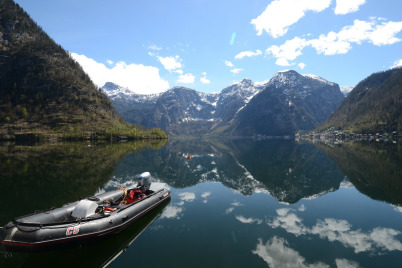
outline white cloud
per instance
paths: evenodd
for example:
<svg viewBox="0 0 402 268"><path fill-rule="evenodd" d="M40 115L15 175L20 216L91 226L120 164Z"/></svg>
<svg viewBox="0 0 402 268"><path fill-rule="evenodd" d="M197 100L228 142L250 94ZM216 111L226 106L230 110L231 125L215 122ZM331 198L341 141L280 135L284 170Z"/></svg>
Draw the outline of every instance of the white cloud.
<svg viewBox="0 0 402 268"><path fill-rule="evenodd" d="M174 70L173 72L181 75L184 73L183 70L179 69L178 70Z"/></svg>
<svg viewBox="0 0 402 268"><path fill-rule="evenodd" d="M201 197L206 198L211 195L211 192L206 192L202 194L201 193Z"/></svg>
<svg viewBox="0 0 402 268"><path fill-rule="evenodd" d="M201 74L205 77L201 77L200 80L203 84L210 84L211 83L209 79L206 78L207 73L205 72L204 72Z"/></svg>
<svg viewBox="0 0 402 268"><path fill-rule="evenodd" d="M307 233L307 229L302 223L302 219L298 217L295 213L290 213L291 209L278 209L277 212L278 216L272 221L268 221L268 225L274 228L280 227L284 229L289 233L291 233L297 236L302 235Z"/></svg>
<svg viewBox="0 0 402 268"><path fill-rule="evenodd" d="M171 57L163 57L157 56L157 57L160 62L164 67L166 70L170 71L182 68L183 66L182 64L179 56Z"/></svg>
<svg viewBox="0 0 402 268"><path fill-rule="evenodd" d="M231 208L226 209L225 213L228 214L230 214L232 212L234 212L232 211L236 208L233 207L229 207Z"/></svg>
<svg viewBox="0 0 402 268"><path fill-rule="evenodd" d="M319 39L310 40L309 43L313 48L315 48L318 54L331 55L341 54L345 54L352 48L350 42L344 41L339 39L336 33L332 32L331 32L327 35L320 35Z"/></svg>
<svg viewBox="0 0 402 268"><path fill-rule="evenodd" d="M211 194L211 192L203 192L205 193L201 194L201 197L204 198L203 203L207 203L207 196L208 198Z"/></svg>
<svg viewBox="0 0 402 268"><path fill-rule="evenodd" d="M235 74L237 74L241 72L242 70L243 72L243 69L238 68L234 69L233 69L229 71Z"/></svg>
<svg viewBox="0 0 402 268"><path fill-rule="evenodd" d="M203 84L210 84L210 80L205 77L201 77L200 80Z"/></svg>
<svg viewBox="0 0 402 268"><path fill-rule="evenodd" d="M196 198L194 193L188 192L184 192L179 194L180 199L184 201L191 202Z"/></svg>
<svg viewBox="0 0 402 268"><path fill-rule="evenodd" d="M169 206L164 209L162 214L161 216L162 220L163 218L174 219L180 219L183 208L175 206Z"/></svg>
<svg viewBox="0 0 402 268"><path fill-rule="evenodd" d="M303 49L308 46L314 47L318 54L330 55L343 54L348 53L352 48L352 43L361 44L364 42L369 42L376 46L389 45L402 41L395 35L402 31L402 22L386 22L382 19L378 18L372 18L372 21L365 21L355 20L353 25L345 26L338 32L331 31L327 35L321 34L318 39L307 40L303 38L296 37L279 46L273 45L266 50L266 55L271 55L278 60L276 60L276 64L282 66L290 66L295 64L293 61L302 54Z"/></svg>
<svg viewBox="0 0 402 268"><path fill-rule="evenodd" d="M306 66L306 64L304 63L299 63L298 66L302 71Z"/></svg>
<svg viewBox="0 0 402 268"><path fill-rule="evenodd" d="M277 60L276 64L282 66L289 66L294 64L289 62L295 60L298 56L302 55L302 51L308 43L305 39L302 39L298 37L293 38L293 39L286 41L283 45L279 46L274 45L270 47L265 51L268 55L270 54L274 56Z"/></svg>
<svg viewBox="0 0 402 268"><path fill-rule="evenodd" d="M290 26L296 23L304 16L307 11L311 11L320 12L324 10L330 6L331 0L275 0L270 3L262 14L250 22L255 25L257 31L257 35L262 35L264 30L270 35L275 38L282 36L286 34Z"/></svg>
<svg viewBox="0 0 402 268"><path fill-rule="evenodd" d="M245 57L252 57L257 56L262 54L262 51L257 49L255 52L251 51L245 51L241 52L235 56L235 59L241 59Z"/></svg>
<svg viewBox="0 0 402 268"><path fill-rule="evenodd" d="M335 14L342 15L358 11L360 6L366 3L366 0L336 0L336 3Z"/></svg>
<svg viewBox="0 0 402 268"><path fill-rule="evenodd" d="M394 210L398 212L402 213L402 207L396 206L394 206ZM401 62L400 66L402 66L402 59Z"/></svg>
<svg viewBox="0 0 402 268"><path fill-rule="evenodd" d="M276 236L274 236L271 240L267 241L264 245L261 238L258 239L258 243L255 250L252 251L252 253L257 255L263 259L267 263L269 267L273 268L284 267L312 268L325 267L331 267L323 263L319 262L312 264L306 263L306 259L297 251L293 249L288 246L288 242L284 239Z"/></svg>
<svg viewBox="0 0 402 268"><path fill-rule="evenodd" d="M113 61L109 60L105 61L110 65L113 65L115 63Z"/></svg>
<svg viewBox="0 0 402 268"><path fill-rule="evenodd" d="M72 58L78 62L96 85L102 87L107 82L112 82L127 88L133 92L140 94L150 94L163 92L169 88L169 83L160 77L158 68L151 66L145 66L141 64L127 64L123 62L114 63L110 68L106 67L103 63L99 63L94 60L83 55L80 55L76 53L71 53Z"/></svg>
<svg viewBox="0 0 402 268"><path fill-rule="evenodd" d="M162 48L157 46L158 45L153 44L153 45L148 46L148 49L158 51L162 50Z"/></svg>
<svg viewBox="0 0 402 268"><path fill-rule="evenodd" d="M400 22L394 22L382 23L381 25L377 25L375 29L371 32L370 36L370 40L374 45L379 46L386 45L390 45L401 41L402 40L394 36L401 31L402 31L402 21Z"/></svg>
<svg viewBox="0 0 402 268"><path fill-rule="evenodd" d="M234 65L229 61L225 61L225 65L229 67L234 67Z"/></svg>
<svg viewBox="0 0 402 268"><path fill-rule="evenodd" d="M191 74L182 74L184 75L179 75L179 77L177 81L179 83L189 84L193 84L195 80L195 76Z"/></svg>
<svg viewBox="0 0 402 268"><path fill-rule="evenodd" d="M402 22L383 22L378 26L379 21L369 21L371 22L355 20L353 25L345 26L339 33L331 32L326 35L321 35L319 39L314 39L309 41L309 45L315 48L319 54L331 55L340 54L345 54L352 48L351 43L361 44L363 42L370 42L377 46L390 45L402 40L394 36L402 30Z"/></svg>
<svg viewBox="0 0 402 268"><path fill-rule="evenodd" d="M246 218L240 215L239 216L235 216L235 218L239 221L243 223L250 224L254 223L259 224L263 223L261 219L251 218Z"/></svg>
<svg viewBox="0 0 402 268"><path fill-rule="evenodd" d="M336 259L335 262L337 266L337 268L359 268L360 266L358 262L357 264L357 262L345 259Z"/></svg>

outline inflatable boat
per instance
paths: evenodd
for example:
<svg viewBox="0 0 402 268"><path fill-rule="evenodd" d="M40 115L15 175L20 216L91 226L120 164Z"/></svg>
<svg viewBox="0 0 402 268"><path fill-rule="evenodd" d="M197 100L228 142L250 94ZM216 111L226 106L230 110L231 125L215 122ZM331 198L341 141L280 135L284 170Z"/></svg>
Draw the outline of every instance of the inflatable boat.
<svg viewBox="0 0 402 268"><path fill-rule="evenodd" d="M170 192L166 189L161 189L157 191L137 187L132 189L127 189L121 188L101 194L85 198L73 203L65 205L56 209L52 209L16 218L3 227L0 231L0 237L2 245L9 251L36 251L63 246L76 244L81 245L89 241L105 237L111 234L117 233L138 220L145 215L170 199Z"/></svg>

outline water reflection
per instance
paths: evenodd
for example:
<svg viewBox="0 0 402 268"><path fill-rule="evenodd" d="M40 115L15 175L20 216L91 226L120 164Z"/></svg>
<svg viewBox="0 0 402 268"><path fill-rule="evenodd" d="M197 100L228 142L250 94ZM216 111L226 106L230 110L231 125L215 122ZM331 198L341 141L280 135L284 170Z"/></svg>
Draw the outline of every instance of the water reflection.
<svg viewBox="0 0 402 268"><path fill-rule="evenodd" d="M19 147L2 153L0 166L7 176L1 179L11 190L3 196L1 201L14 200L13 192L21 186L22 199L14 204L23 213L6 210L6 221L15 216L37 209L49 207L48 198L56 205L75 200L77 196L84 196L123 185L127 187L136 183L135 176L147 170L156 178L151 187L171 187L172 201L136 241L113 262L110 267L130 266L134 259L136 266L151 265L157 267L173 266L178 267L267 267L365 267L398 266L402 253L402 218L400 181L401 175L400 149L396 147L390 150L382 145L355 144L330 147L326 145L299 143L289 140L268 140L262 141L240 140L172 140L160 150L144 150L139 146L125 144L121 145L83 146L45 149L31 149L27 156ZM90 250L67 251L49 259L63 259L71 255L88 264L98 251L108 257L96 264L101 265L120 253L128 244L123 238L116 238L116 245L111 246L113 253L108 251L108 244L103 244ZM42 195L26 208L24 202ZM28 266L34 260L30 258L21 262ZM49 257L37 255L38 261ZM372 199L386 200L392 205Z"/></svg>
<svg viewBox="0 0 402 268"><path fill-rule="evenodd" d="M149 148L160 148L164 144L149 144L142 142L128 142L115 144L103 143L94 144L88 143L41 144L33 146L17 146L10 144L1 144L0 149L0 185L0 203L8 205L0 215L0 226L4 225L12 218L34 212L36 210L42 210L60 206L66 203L78 200L82 197L92 195L104 184L110 179L117 164L129 153L141 152Z"/></svg>
<svg viewBox="0 0 402 268"><path fill-rule="evenodd" d="M115 176L115 182L111 181L111 185L131 180L133 173L138 174L142 170L134 169L136 165L150 171L164 182L176 188L187 188L203 182L210 181L219 182L231 189L244 195L250 195L256 192L268 192L280 202L289 203L295 203L303 198L315 198L328 192L337 190L344 178L334 163L321 151L311 144L298 144L293 141L285 140L254 141L250 140L214 140L210 141L204 140L175 140L159 151L149 151L144 154L127 157L119 166Z"/></svg>
<svg viewBox="0 0 402 268"><path fill-rule="evenodd" d="M391 144L368 142L351 142L333 146L318 143L316 146L327 154L335 163L343 173L347 176L350 181L358 190L374 199L384 201L396 205L400 208L402 204L402 148L400 144Z"/></svg>
<svg viewBox="0 0 402 268"><path fill-rule="evenodd" d="M316 224L311 227L304 225L302 218L298 216L294 210L286 208L276 210L277 216L273 219L267 221L267 224L273 228L281 228L296 236L305 235L318 235L321 239L326 239L331 242L339 242L346 247L353 248L355 253L365 252L367 251L373 254L380 254L385 251L393 251L395 250L402 251L402 243L395 238L401 233L393 228L387 228L377 227L369 231L365 232L359 229L353 230L352 225L346 220L330 218L318 219Z"/></svg>

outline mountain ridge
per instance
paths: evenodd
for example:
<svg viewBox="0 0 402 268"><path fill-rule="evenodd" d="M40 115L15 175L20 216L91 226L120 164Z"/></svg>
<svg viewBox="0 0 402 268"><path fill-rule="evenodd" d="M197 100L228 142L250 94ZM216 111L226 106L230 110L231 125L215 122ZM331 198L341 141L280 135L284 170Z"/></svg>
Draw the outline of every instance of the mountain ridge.
<svg viewBox="0 0 402 268"><path fill-rule="evenodd" d="M116 94L115 87L105 85L102 89L110 97L118 112L130 122L143 124L148 127L158 126L175 135L233 135L248 136L257 134L268 135L277 135L271 131L266 131L250 133L240 133L233 124L249 105L251 101L271 86L272 92L268 96L279 95L286 97L288 106L294 102L296 96L299 102L309 101L311 94L320 95L320 88L333 88L327 92L331 97L320 96L320 100L325 100L327 105L317 114L317 107L303 107L304 118L313 117L308 126L301 129L312 128L327 118L343 97L338 85L315 75L302 75L293 70L287 70L276 74L268 82L254 82L247 78L226 87L217 93L202 93L185 87L175 87L157 95L148 95L139 101L141 95L133 93L125 94L129 89L120 87L120 94ZM290 131L281 133L280 135L293 135L296 128L292 127ZM319 104L311 102L311 106L319 106ZM335 96L335 100L331 104L331 99ZM279 102L285 101L278 99ZM266 109L263 107L260 111Z"/></svg>

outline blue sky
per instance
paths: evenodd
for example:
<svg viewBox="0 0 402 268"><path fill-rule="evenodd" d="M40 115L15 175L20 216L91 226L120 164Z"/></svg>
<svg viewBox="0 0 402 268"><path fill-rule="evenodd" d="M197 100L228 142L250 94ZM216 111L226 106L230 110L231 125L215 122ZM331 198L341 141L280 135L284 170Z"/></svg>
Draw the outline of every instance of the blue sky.
<svg viewBox="0 0 402 268"><path fill-rule="evenodd" d="M71 53L99 87L109 80L142 94L161 92L176 86L184 86L203 92L217 92L236 81L249 77L255 82L269 80L276 72L291 68L302 74L314 74L343 86L354 86L372 73L382 71L402 64L402 0L254 0L157 0L138 1L126 0L16 0L53 39Z"/></svg>

